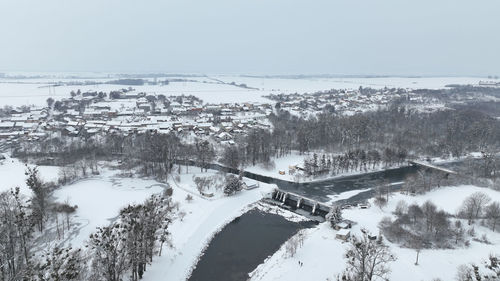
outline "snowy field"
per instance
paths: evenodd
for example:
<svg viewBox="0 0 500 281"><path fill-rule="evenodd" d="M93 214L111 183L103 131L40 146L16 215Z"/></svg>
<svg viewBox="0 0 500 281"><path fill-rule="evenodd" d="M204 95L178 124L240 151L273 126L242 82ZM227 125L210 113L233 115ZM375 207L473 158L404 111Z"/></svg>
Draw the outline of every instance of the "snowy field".
<svg viewBox="0 0 500 281"><path fill-rule="evenodd" d="M250 166L244 167L245 171L251 172L253 173L271 177L289 181L293 181L295 180L294 176L289 174L289 166L293 166L298 165L302 167L305 159L310 156L307 154L300 154L297 152L292 152L291 154L281 157L274 157L270 159L274 162L274 166L269 167L265 167L261 165ZM278 172L283 171L286 173L282 175Z"/></svg>
<svg viewBox="0 0 500 281"><path fill-rule="evenodd" d="M304 230L307 236L303 245L292 258L285 257L285 248L283 247L251 273L251 280L336 280L337 274L341 273L345 267L345 260L343 256L348 244L335 238L335 231L326 223L322 223L316 228ZM488 257L490 253L500 253L500 234L475 224L477 238L486 233L492 245L471 241L470 248L464 248L440 250L421 250L418 267L414 264L416 256L415 250L403 248L388 242L391 250L397 257L397 261L390 264L391 269L390 280L406 280L410 281L431 280L435 278L440 278L445 281L455 280L457 267L462 264L477 263ZM471 186L459 186L442 188L421 196L408 196L400 194L394 194L383 211L374 206L368 209L349 209L344 211L344 217L359 223L353 227L352 232L359 236L361 227L365 228L375 234L379 234L378 223L384 216L391 216L399 200L404 200L409 204L416 202L420 204L429 199L438 206L448 212L455 213L464 199L471 194L478 191L486 193L495 201L500 201L500 192L488 189ZM303 262L303 266L298 266L299 261Z"/></svg>
<svg viewBox="0 0 500 281"><path fill-rule="evenodd" d="M26 169L26 165L17 159L9 157L9 155L3 154L6 159L0 161L0 192L7 191L16 187L20 187L20 193L26 196L31 196L31 191L27 186L25 181L27 176L25 174ZM50 181L57 181L59 171L59 167L53 166L38 166L39 173L43 181L47 182ZM34 167L31 164L30 167Z"/></svg>
<svg viewBox="0 0 500 281"><path fill-rule="evenodd" d="M268 92L301 93L307 92L309 93L331 89L357 89L360 87L382 88L386 87L391 88L410 88L414 89L423 88L438 89L443 88L447 85L452 84L478 84L480 80L485 80L485 78L475 77L418 77L414 78L402 77L359 78L299 78L295 79L287 78L272 78L229 76L217 76L217 78L226 82L234 82L238 84L243 83L250 87L258 88Z"/></svg>
<svg viewBox="0 0 500 281"><path fill-rule="evenodd" d="M179 95L195 95L207 103L261 102L270 102L261 96L270 94L289 93L309 93L333 89L356 89L360 86L376 88L391 87L414 88L443 88L449 84L476 84L485 78L473 77L432 77L412 78L394 77L372 78L308 78L294 79L250 77L219 75L209 75L209 77L202 76L194 77L183 77L184 79L194 80L194 82L172 82L168 85L156 85L132 86L138 91L150 94ZM104 73L94 78L67 78L67 75L59 79L57 75L52 78L20 79L0 79L0 106L9 105L45 105L48 97L58 99L69 97L69 93L79 89L84 92L89 91L102 91L107 92L124 88L129 86L108 84L98 85L90 85L47 87L50 83L63 82L79 82L92 81L103 82L113 80L118 78L105 78ZM217 80L227 83L245 84L254 89L248 89L226 84L220 84ZM177 78L181 77L169 77L165 79ZM161 80L166 78L157 78Z"/></svg>
<svg viewBox="0 0 500 281"><path fill-rule="evenodd" d="M123 178L116 176L116 172L104 171L101 175L87 179L81 180L56 190L54 196L58 202L67 202L71 205L78 205L75 215L72 219L72 223L76 223L78 228L75 235L71 237L70 244L73 246L83 246L89 235L96 231L96 227L106 226L114 220L118 215L120 210L129 204L136 203L141 203L153 194L163 192L163 186L154 180L147 180L132 178Z"/></svg>
<svg viewBox="0 0 500 281"><path fill-rule="evenodd" d="M221 84L214 84L195 82L173 82L168 85L161 86L157 85L131 86L137 91L152 94L163 94L167 96L174 95L193 95L199 97L206 103L223 103L246 102L264 102L269 100L262 97L260 91L245 89L229 85ZM19 106L22 105L34 105L41 106L46 105L47 98L52 97L57 100L70 97L70 91L77 91L79 88L82 92L93 91L102 91L108 93L111 91L127 88L129 86L108 84L100 85L83 85L75 86L43 87L48 84L25 84L1 83L0 79L0 106L9 105Z"/></svg>

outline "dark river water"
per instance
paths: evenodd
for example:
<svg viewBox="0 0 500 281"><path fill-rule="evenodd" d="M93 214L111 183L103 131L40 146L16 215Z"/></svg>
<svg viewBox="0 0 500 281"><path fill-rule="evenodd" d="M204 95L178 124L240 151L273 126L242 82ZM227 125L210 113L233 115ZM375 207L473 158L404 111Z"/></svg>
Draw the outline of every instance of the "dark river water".
<svg viewBox="0 0 500 281"><path fill-rule="evenodd" d="M256 209L252 209L230 223L220 232L215 236L198 263L189 280L192 281L243 281L248 279L248 273L252 271L270 255L277 251L281 245L299 230L303 228L315 226L313 222L291 222L279 215L263 212Z"/></svg>

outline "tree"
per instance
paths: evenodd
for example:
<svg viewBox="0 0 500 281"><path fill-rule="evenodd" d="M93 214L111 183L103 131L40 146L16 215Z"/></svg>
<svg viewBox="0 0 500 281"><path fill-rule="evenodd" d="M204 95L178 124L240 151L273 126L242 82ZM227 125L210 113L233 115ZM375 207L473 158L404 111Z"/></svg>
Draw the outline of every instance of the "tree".
<svg viewBox="0 0 500 281"><path fill-rule="evenodd" d="M387 279L387 276L390 271L389 263L396 260L396 257L391 253L389 249L381 240L375 241L368 238L366 233L362 238L357 238L355 235L351 240L345 255L347 259L347 268L342 274L341 280L356 281L368 281L375 280L375 278Z"/></svg>
<svg viewBox="0 0 500 281"><path fill-rule="evenodd" d="M423 239L421 236L417 235L412 235L410 242L411 247L416 250L416 256L415 265L418 265L419 259L419 255L422 249L423 245Z"/></svg>
<svg viewBox="0 0 500 281"><path fill-rule="evenodd" d="M475 279L475 275L473 270L470 266L466 265L460 265L457 270L456 279L458 281L471 281Z"/></svg>
<svg viewBox="0 0 500 281"><path fill-rule="evenodd" d="M16 280L25 270L31 262L32 258L31 252L32 246L32 235L34 228L33 222L30 215L29 208L25 203L17 186L17 188L8 192L4 192L0 193L0 273L0 280Z"/></svg>
<svg viewBox="0 0 500 281"><path fill-rule="evenodd" d="M239 167L241 161L240 157L240 153L238 148L234 146L228 146L224 148L223 156L222 154L221 162L225 165L231 168L236 169Z"/></svg>
<svg viewBox="0 0 500 281"><path fill-rule="evenodd" d="M420 206L416 204L411 204L408 208L408 215L412 224L415 225L418 221L423 215L423 212Z"/></svg>
<svg viewBox="0 0 500 281"><path fill-rule="evenodd" d="M196 184L198 192L199 190L200 194L203 194L205 190L205 189L209 188L212 183L212 179L209 177L195 177L193 176L194 183Z"/></svg>
<svg viewBox="0 0 500 281"><path fill-rule="evenodd" d="M498 202L494 202L492 203L486 207L485 213L485 217L493 231L495 231L497 224L500 223L500 205Z"/></svg>
<svg viewBox="0 0 500 281"><path fill-rule="evenodd" d="M402 215L407 213L408 211L408 204L403 200L399 200L397 204L394 213L398 216L402 216Z"/></svg>
<svg viewBox="0 0 500 281"><path fill-rule="evenodd" d="M238 191L240 191L242 188L242 184L240 180L234 175L227 175L225 179L224 195L225 194L228 196L232 195Z"/></svg>
<svg viewBox="0 0 500 281"><path fill-rule="evenodd" d="M32 215L40 231L42 231L44 227L44 223L46 219L47 205L48 198L49 194L41 180L38 171L36 167L31 168L27 166L26 174L28 177L26 181L27 186L32 190L33 194L31 201Z"/></svg>
<svg viewBox="0 0 500 281"><path fill-rule="evenodd" d="M92 271L98 278L102 278L107 281L117 281L121 280L126 269L127 258L126 253L126 240L120 237L121 230L119 228L119 224L103 227L99 227L95 233L90 235L89 241L89 245L92 251L95 253L92 265Z"/></svg>
<svg viewBox="0 0 500 281"><path fill-rule="evenodd" d="M209 142L205 140L206 141L197 141L196 144L196 154L201 165L201 170L203 173L203 169L207 170L207 164L214 158L215 154L215 153L212 146Z"/></svg>
<svg viewBox="0 0 500 281"><path fill-rule="evenodd" d="M286 253L288 256L289 257L294 257L297 251L303 244L305 236L303 232L299 231L296 235L292 236L286 243L285 246Z"/></svg>
<svg viewBox="0 0 500 281"><path fill-rule="evenodd" d="M329 221L332 227L335 228L337 224L341 222L342 220L342 210L340 206L336 205L335 205L331 207L329 212L325 217L327 221Z"/></svg>
<svg viewBox="0 0 500 281"><path fill-rule="evenodd" d="M465 231L460 220L456 220L458 221L455 221L455 225L452 231L453 235L455 239L455 244L458 244L459 241L463 239Z"/></svg>
<svg viewBox="0 0 500 281"><path fill-rule="evenodd" d="M49 108L52 108L52 106L54 103L54 99L51 97L50 97L46 99L47 103L47 104Z"/></svg>
<svg viewBox="0 0 500 281"><path fill-rule="evenodd" d="M466 198L462 204L459 211L460 216L467 219L469 225L473 223L476 218L477 220L484 210L485 206L491 201L491 198L487 195L481 192L475 192Z"/></svg>
<svg viewBox="0 0 500 281"><path fill-rule="evenodd" d="M425 220L426 231L429 233L432 232L436 223L436 219L437 207L434 203L428 200L422 205L422 209Z"/></svg>
<svg viewBox="0 0 500 281"><path fill-rule="evenodd" d="M383 209L387 204L387 199L385 197L381 196L376 196L374 200L375 205L381 209Z"/></svg>
<svg viewBox="0 0 500 281"><path fill-rule="evenodd" d="M74 249L70 248L61 248L55 247L51 252L45 255L44 259L36 263L30 271L24 276L25 280L41 281L50 280L66 281L73 280L75 281L80 280L86 280L86 276L87 270L85 261L80 248Z"/></svg>

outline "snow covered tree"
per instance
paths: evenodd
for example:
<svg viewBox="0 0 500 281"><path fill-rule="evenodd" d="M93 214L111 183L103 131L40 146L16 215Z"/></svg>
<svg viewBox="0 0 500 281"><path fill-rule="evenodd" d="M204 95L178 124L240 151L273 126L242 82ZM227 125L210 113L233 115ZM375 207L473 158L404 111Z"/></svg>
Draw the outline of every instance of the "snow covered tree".
<svg viewBox="0 0 500 281"><path fill-rule="evenodd" d="M333 229L334 228L335 228L337 224L341 222L343 218L342 217L342 210L340 206L336 205L335 205L331 207L329 212L325 217L327 221L329 221Z"/></svg>
<svg viewBox="0 0 500 281"><path fill-rule="evenodd" d="M226 194L228 196L232 195L238 191L240 191L242 188L242 184L240 180L236 176L232 175L227 175L225 181L224 194Z"/></svg>
<svg viewBox="0 0 500 281"><path fill-rule="evenodd" d="M34 226L30 210L20 194L19 188L6 192L0 193L0 280L14 280L23 274L31 262L32 236L34 230Z"/></svg>
<svg viewBox="0 0 500 281"><path fill-rule="evenodd" d="M32 190L33 194L31 200L32 216L35 222L38 226L39 231L42 231L44 228L44 223L46 219L47 214L47 210L48 198L49 194L40 178L38 171L36 167L31 168L27 166L26 174L28 177L26 181L27 186Z"/></svg>
<svg viewBox="0 0 500 281"><path fill-rule="evenodd" d="M121 237L120 223L119 223L104 227L99 227L95 233L90 235L89 243L90 249L94 252L91 271L93 276L96 276L96 280L117 281L121 281L126 269L127 258L126 255L126 240Z"/></svg>
<svg viewBox="0 0 500 281"><path fill-rule="evenodd" d="M87 280L87 275L88 271L86 261L83 256L81 248L74 249L70 247L66 248L60 248L56 247L49 253L42 256L42 260L33 266L24 277L25 280L42 281L50 280L57 281L72 281Z"/></svg>

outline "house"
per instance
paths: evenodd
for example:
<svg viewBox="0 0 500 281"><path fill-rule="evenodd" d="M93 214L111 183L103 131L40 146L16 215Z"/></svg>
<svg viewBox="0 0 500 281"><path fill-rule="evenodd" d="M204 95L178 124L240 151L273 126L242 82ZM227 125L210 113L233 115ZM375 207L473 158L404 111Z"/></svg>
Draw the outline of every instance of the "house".
<svg viewBox="0 0 500 281"><path fill-rule="evenodd" d="M351 228L351 224L344 221L341 222L336 224L335 227L336 230L347 229Z"/></svg>
<svg viewBox="0 0 500 281"><path fill-rule="evenodd" d="M229 133L223 132L221 133L220 133L217 137L222 140L228 140L232 139L232 137Z"/></svg>
<svg viewBox="0 0 500 281"><path fill-rule="evenodd" d="M15 123L14 122L10 122L8 121L6 122L0 122L0 129L6 130L11 129L14 127Z"/></svg>
<svg viewBox="0 0 500 281"><path fill-rule="evenodd" d="M339 230L336 234L336 238L340 240L347 241L350 236L350 230L348 229L343 229Z"/></svg>

